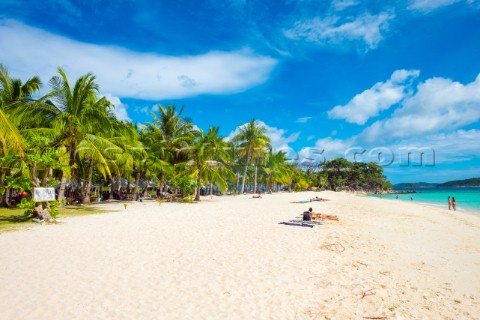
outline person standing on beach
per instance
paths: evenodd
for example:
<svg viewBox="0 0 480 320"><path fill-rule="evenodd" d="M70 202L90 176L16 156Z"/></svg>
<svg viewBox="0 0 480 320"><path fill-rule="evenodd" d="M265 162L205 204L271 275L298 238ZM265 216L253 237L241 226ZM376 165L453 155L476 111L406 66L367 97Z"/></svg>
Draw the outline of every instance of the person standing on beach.
<svg viewBox="0 0 480 320"><path fill-rule="evenodd" d="M452 197L448 196L448 210L451 210L452 204L451 198Z"/></svg>
<svg viewBox="0 0 480 320"><path fill-rule="evenodd" d="M452 199L451 204L454 211L456 211L456 201L454 197L452 197Z"/></svg>

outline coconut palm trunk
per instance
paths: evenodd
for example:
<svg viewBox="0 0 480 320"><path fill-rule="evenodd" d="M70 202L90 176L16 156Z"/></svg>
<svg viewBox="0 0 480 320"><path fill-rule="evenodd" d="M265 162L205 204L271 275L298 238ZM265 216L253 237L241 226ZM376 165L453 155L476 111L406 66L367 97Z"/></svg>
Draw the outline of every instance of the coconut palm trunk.
<svg viewBox="0 0 480 320"><path fill-rule="evenodd" d="M9 199L10 193L10 188L6 188L2 198L2 206L6 207L10 207L10 203Z"/></svg>
<svg viewBox="0 0 480 320"><path fill-rule="evenodd" d="M159 185L160 193L162 193L163 195L165 183L164 178L164 172L162 171L160 172Z"/></svg>
<svg viewBox="0 0 480 320"><path fill-rule="evenodd" d="M239 180L240 176L238 172L236 174L236 183L235 194L238 194Z"/></svg>
<svg viewBox="0 0 480 320"><path fill-rule="evenodd" d="M134 201L140 200L139 199L139 190L140 176L140 172L139 170L136 174L135 180L134 197Z"/></svg>
<svg viewBox="0 0 480 320"><path fill-rule="evenodd" d="M255 163L255 167L254 180L254 193L258 192L257 191L257 172L258 168L257 163Z"/></svg>
<svg viewBox="0 0 480 320"><path fill-rule="evenodd" d="M195 199L193 200L197 201L200 201L201 184L201 180L200 171L197 175L197 185L195 195Z"/></svg>
<svg viewBox="0 0 480 320"><path fill-rule="evenodd" d="M143 198L147 198L148 194L148 182L147 185L144 189L143 192Z"/></svg>
<svg viewBox="0 0 480 320"><path fill-rule="evenodd" d="M87 184L85 190L84 198L83 203L89 204L91 201L91 192L92 180L94 163L92 159L90 159L89 172L88 170Z"/></svg>
<svg viewBox="0 0 480 320"><path fill-rule="evenodd" d="M250 150L249 150L247 155L247 159L244 171L244 174L242 180L242 184L241 193L244 193L245 184L247 173L248 168L250 161Z"/></svg>
<svg viewBox="0 0 480 320"><path fill-rule="evenodd" d="M66 183L67 179L65 173L64 174L62 169L62 175L59 190L57 198L58 201L61 201L65 199L65 195Z"/></svg>

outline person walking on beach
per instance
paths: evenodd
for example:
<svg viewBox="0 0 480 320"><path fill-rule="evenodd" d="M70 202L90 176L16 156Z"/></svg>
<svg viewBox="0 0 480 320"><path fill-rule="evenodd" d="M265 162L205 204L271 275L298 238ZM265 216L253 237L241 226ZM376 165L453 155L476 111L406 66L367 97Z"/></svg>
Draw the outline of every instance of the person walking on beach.
<svg viewBox="0 0 480 320"><path fill-rule="evenodd" d="M452 197L448 196L448 210L451 210L452 204L451 198Z"/></svg>
<svg viewBox="0 0 480 320"><path fill-rule="evenodd" d="M454 211L456 211L456 201L454 197L452 197L452 199L451 204Z"/></svg>

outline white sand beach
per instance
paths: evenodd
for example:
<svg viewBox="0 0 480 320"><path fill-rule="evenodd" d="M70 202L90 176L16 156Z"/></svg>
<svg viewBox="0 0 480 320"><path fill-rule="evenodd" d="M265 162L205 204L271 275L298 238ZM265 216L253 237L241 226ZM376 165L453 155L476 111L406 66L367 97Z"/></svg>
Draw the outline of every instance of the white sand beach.
<svg viewBox="0 0 480 320"><path fill-rule="evenodd" d="M34 226L28 229L0 234L0 319L288 319L480 319L480 217L414 203L368 198L344 193L318 192L267 194L260 199L243 196L204 197L201 203L189 204L145 202L130 203L125 210L122 203L103 204L116 212L65 219L62 224ZM317 212L338 215L341 221L327 221L312 228L278 224L298 217L310 206ZM295 202L309 199L317 195L332 201L300 204Z"/></svg>

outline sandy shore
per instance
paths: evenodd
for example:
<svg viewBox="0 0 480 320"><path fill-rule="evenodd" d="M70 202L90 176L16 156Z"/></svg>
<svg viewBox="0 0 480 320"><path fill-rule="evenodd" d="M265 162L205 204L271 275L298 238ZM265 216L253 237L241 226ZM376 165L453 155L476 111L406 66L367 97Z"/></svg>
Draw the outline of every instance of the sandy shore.
<svg viewBox="0 0 480 320"><path fill-rule="evenodd" d="M480 217L412 203L361 197L342 193L325 192L265 195L261 200L245 196L206 198L199 204L186 204L145 202L129 204L126 210L121 203L107 204L109 208L118 212L72 218L58 225L41 225L25 230L0 234L0 319L375 319L480 319ZM279 224L297 217L310 206L316 211L340 216L340 222L327 221L312 228ZM293 202L311 199L315 194L332 201L300 204Z"/></svg>

